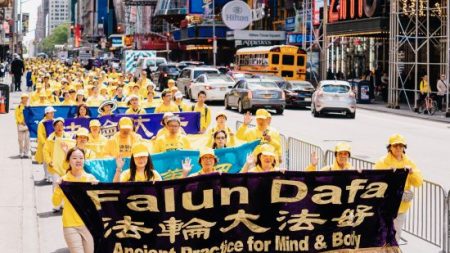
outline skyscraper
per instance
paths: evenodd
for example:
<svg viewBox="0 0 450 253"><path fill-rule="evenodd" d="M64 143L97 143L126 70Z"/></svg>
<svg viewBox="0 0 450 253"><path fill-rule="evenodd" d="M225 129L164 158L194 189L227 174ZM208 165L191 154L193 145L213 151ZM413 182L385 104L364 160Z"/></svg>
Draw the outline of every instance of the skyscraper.
<svg viewBox="0 0 450 253"><path fill-rule="evenodd" d="M70 22L69 21L69 0L49 0L49 4L48 23L48 27L49 31L48 34L51 34L55 28L61 24Z"/></svg>

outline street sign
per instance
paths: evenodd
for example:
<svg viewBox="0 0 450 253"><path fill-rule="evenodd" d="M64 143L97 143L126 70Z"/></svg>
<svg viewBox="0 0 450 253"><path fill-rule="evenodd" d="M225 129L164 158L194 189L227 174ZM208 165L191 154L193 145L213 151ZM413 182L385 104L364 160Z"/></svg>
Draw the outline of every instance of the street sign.
<svg viewBox="0 0 450 253"><path fill-rule="evenodd" d="M124 3L125 5L132 6L144 6L155 5L157 2L157 0L125 0Z"/></svg>
<svg viewBox="0 0 450 253"><path fill-rule="evenodd" d="M252 21L252 11L246 2L238 0L234 0L227 3L222 9L222 17L223 21L227 27L233 30L240 30L244 29L250 25Z"/></svg>

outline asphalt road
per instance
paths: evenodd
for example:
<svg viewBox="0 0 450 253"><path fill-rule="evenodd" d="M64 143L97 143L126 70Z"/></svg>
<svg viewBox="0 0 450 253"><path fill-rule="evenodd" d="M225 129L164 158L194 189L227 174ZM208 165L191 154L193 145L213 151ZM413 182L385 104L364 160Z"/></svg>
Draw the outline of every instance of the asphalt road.
<svg viewBox="0 0 450 253"><path fill-rule="evenodd" d="M272 125L287 137L291 137L320 146L323 150L332 149L337 142L348 141L352 147L352 156L374 162L386 153L386 146L390 135L397 133L404 135L408 143L406 152L422 172L425 179L440 184L445 190L450 190L450 166L449 162L450 154L450 124L435 122L414 118L359 109L356 114L356 119L348 119L342 116L334 115L327 117L315 118L311 115L310 110L300 109L286 109L283 115L273 115ZM235 110L228 110L230 127L234 125L237 120L242 121L244 116ZM225 109L220 103L215 103L211 107L214 113Z"/></svg>

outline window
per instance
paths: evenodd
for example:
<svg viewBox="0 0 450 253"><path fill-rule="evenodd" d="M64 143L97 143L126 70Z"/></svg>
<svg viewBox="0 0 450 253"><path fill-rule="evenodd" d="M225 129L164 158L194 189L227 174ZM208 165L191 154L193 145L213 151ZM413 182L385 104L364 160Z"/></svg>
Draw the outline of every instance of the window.
<svg viewBox="0 0 450 253"><path fill-rule="evenodd" d="M285 65L294 65L294 59L295 59L293 55L283 55L282 60L282 64Z"/></svg>
<svg viewBox="0 0 450 253"><path fill-rule="evenodd" d="M297 56L297 66L304 66L305 64L305 60L304 56Z"/></svg>
<svg viewBox="0 0 450 253"><path fill-rule="evenodd" d="M202 83L204 83L204 78L205 80L204 76L200 76L197 80L197 82Z"/></svg>
<svg viewBox="0 0 450 253"><path fill-rule="evenodd" d="M273 54L272 57L272 64L274 64L278 65L279 63L279 54Z"/></svg>

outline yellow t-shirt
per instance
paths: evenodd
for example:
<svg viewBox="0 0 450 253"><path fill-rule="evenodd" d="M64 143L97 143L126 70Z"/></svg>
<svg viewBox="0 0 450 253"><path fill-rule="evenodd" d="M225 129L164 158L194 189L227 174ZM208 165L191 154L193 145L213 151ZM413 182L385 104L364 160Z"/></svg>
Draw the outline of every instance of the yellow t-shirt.
<svg viewBox="0 0 450 253"><path fill-rule="evenodd" d="M206 130L209 126L211 122L211 110L208 108L207 110L207 105L203 105L201 108L196 104L192 107L194 107L192 111L195 112L200 112L201 117L200 120L200 129L202 130Z"/></svg>
<svg viewBox="0 0 450 253"><path fill-rule="evenodd" d="M179 112L179 110L178 106L174 103L172 103L168 106L162 103L162 104L157 107L156 106L155 113L175 112Z"/></svg>
<svg viewBox="0 0 450 253"><path fill-rule="evenodd" d="M131 174L130 171L130 169L127 170L122 172L120 176L120 182L129 182ZM147 181L144 173L137 173L135 176L135 182L140 182L153 181L153 179L148 180ZM154 181L162 181L162 178L159 173L155 170L153 170L153 173Z"/></svg>
<svg viewBox="0 0 450 253"><path fill-rule="evenodd" d="M108 140L105 146L105 150L104 155L107 156L116 157L120 154L124 157L130 157L131 155L131 147L132 147L134 143L139 142L141 138L141 136L135 133L129 134L131 135L126 138L122 138L120 137L120 133L116 133L115 135Z"/></svg>
<svg viewBox="0 0 450 253"><path fill-rule="evenodd" d="M25 124L25 121L24 117L23 112L25 108L26 107L22 104L19 104L16 108L15 113L15 117L16 123L17 125L21 124Z"/></svg>
<svg viewBox="0 0 450 253"><path fill-rule="evenodd" d="M139 109L135 110L131 108L130 108L126 110L125 114L135 114L133 115L142 114L146 114L146 110L142 108L137 108Z"/></svg>
<svg viewBox="0 0 450 253"><path fill-rule="evenodd" d="M153 148L153 152L155 153L168 152L166 151L176 150L191 149L191 147L190 143L188 139L185 135L179 134L174 138L170 137L167 135L163 135L157 138L154 143Z"/></svg>
<svg viewBox="0 0 450 253"><path fill-rule="evenodd" d="M86 145L88 148L94 151L98 159L99 158L103 158L104 156L104 146L105 146L108 139L102 135L101 134L96 138L91 134L89 134L89 140L87 144Z"/></svg>
<svg viewBox="0 0 450 253"><path fill-rule="evenodd" d="M59 206L63 201L64 205L64 208L62 213L62 217L63 227L70 227L85 226L82 220L72 205L68 200L59 186L57 186L53 194L52 198L52 202L54 206ZM78 177L73 176L71 172L67 172L62 178L63 181L74 182L93 182L97 181L94 176L85 172L82 173L81 177L77 178Z"/></svg>
<svg viewBox="0 0 450 253"><path fill-rule="evenodd" d="M264 170L258 165L252 168L247 172L257 173L266 172L269 172ZM278 169L274 167L272 167L272 170L271 168L270 172L275 171L279 170Z"/></svg>

